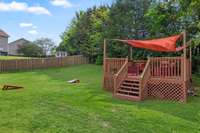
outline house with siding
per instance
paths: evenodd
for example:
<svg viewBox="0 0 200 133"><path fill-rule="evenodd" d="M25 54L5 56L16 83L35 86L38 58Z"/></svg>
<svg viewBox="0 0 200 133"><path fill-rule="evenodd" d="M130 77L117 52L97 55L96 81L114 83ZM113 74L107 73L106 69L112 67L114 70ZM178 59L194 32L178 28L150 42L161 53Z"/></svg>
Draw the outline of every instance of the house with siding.
<svg viewBox="0 0 200 133"><path fill-rule="evenodd" d="M56 57L64 57L68 56L68 53L65 51L57 51L55 54Z"/></svg>
<svg viewBox="0 0 200 133"><path fill-rule="evenodd" d="M22 54L18 53L18 49L19 51L20 46L25 45L31 42L23 38L20 39L19 39L8 44L9 46L9 55L20 55Z"/></svg>
<svg viewBox="0 0 200 133"><path fill-rule="evenodd" d="M9 36L6 32L1 29L0 30L0 55L7 55L8 53L8 40Z"/></svg>

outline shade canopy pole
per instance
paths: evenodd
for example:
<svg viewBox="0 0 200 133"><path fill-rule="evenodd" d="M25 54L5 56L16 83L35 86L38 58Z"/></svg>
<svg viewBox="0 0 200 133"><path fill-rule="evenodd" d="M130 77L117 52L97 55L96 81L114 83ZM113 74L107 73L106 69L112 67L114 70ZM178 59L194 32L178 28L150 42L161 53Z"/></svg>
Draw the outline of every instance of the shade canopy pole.
<svg viewBox="0 0 200 133"><path fill-rule="evenodd" d="M186 83L187 77L187 61L186 63L187 59L187 53L186 40L186 31L184 30L183 34L183 38L184 52L183 50L184 54L184 80Z"/></svg>
<svg viewBox="0 0 200 133"><path fill-rule="evenodd" d="M192 46L190 44L190 79L192 75Z"/></svg>
<svg viewBox="0 0 200 133"><path fill-rule="evenodd" d="M104 39L103 53L103 62L104 72L106 68L105 69L106 64L107 52L106 54L107 48L106 39Z"/></svg>
<svg viewBox="0 0 200 133"><path fill-rule="evenodd" d="M133 58L133 49L134 48L130 47L130 60L134 59Z"/></svg>
<svg viewBox="0 0 200 133"><path fill-rule="evenodd" d="M104 39L103 50L103 69L104 73L103 80L103 88L105 88L104 84L105 86L105 77L106 71L105 73L106 69L106 56L107 58L106 49L106 39Z"/></svg>
<svg viewBox="0 0 200 133"><path fill-rule="evenodd" d="M106 49L106 39L104 39L104 54L103 52L104 60L107 56Z"/></svg>

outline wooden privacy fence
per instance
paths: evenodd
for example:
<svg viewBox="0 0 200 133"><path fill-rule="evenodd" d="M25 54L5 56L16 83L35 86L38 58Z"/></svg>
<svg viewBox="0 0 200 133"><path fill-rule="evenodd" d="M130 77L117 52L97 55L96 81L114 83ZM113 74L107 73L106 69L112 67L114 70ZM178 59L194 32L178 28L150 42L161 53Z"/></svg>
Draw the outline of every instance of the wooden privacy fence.
<svg viewBox="0 0 200 133"><path fill-rule="evenodd" d="M40 58L26 59L4 60L0 60L0 72L18 71L23 70L30 70L35 69L48 68L59 67L63 67L72 65L85 64L89 63L89 59L81 55L77 55L79 56L71 56L56 58L55 57L51 58Z"/></svg>

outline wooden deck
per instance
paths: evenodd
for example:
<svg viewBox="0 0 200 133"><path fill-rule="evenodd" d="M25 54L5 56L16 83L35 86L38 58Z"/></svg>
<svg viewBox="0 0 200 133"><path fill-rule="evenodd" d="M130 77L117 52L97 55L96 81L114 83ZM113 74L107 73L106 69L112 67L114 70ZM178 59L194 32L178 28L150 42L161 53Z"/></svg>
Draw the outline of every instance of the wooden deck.
<svg viewBox="0 0 200 133"><path fill-rule="evenodd" d="M114 96L123 99L134 101L138 101L146 99L151 97L160 99L180 101L181 102L185 102L187 98L187 91L190 87L191 71L191 63L190 59L184 60L184 57L156 57L154 58L150 58L146 61L136 61L128 60L128 58L122 58L124 59L116 58L106 58L104 61L104 88L110 91L112 91ZM186 63L186 68L184 67L184 63Z"/></svg>

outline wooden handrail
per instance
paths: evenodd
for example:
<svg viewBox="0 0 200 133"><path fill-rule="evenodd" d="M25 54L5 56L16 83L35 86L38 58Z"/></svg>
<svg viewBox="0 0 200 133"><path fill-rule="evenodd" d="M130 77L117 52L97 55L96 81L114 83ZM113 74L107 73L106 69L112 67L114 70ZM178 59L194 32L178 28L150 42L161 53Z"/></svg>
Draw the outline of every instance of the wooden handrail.
<svg viewBox="0 0 200 133"><path fill-rule="evenodd" d="M127 58L124 64L120 69L115 75L116 76L117 76L121 73L128 63L128 59Z"/></svg>
<svg viewBox="0 0 200 133"><path fill-rule="evenodd" d="M148 68L149 66L150 68L150 60L152 59L149 58L142 73L141 76L141 78L143 78Z"/></svg>
<svg viewBox="0 0 200 133"><path fill-rule="evenodd" d="M117 90L123 81L126 77L128 72L128 58L126 58L126 60L124 64L120 69L114 76L114 94L115 94Z"/></svg>
<svg viewBox="0 0 200 133"><path fill-rule="evenodd" d="M151 72L150 67L151 59L149 58L146 64L142 74L141 73L140 80L140 95L142 100L144 98L146 94L145 90L147 83L150 78L151 75L150 70Z"/></svg>

